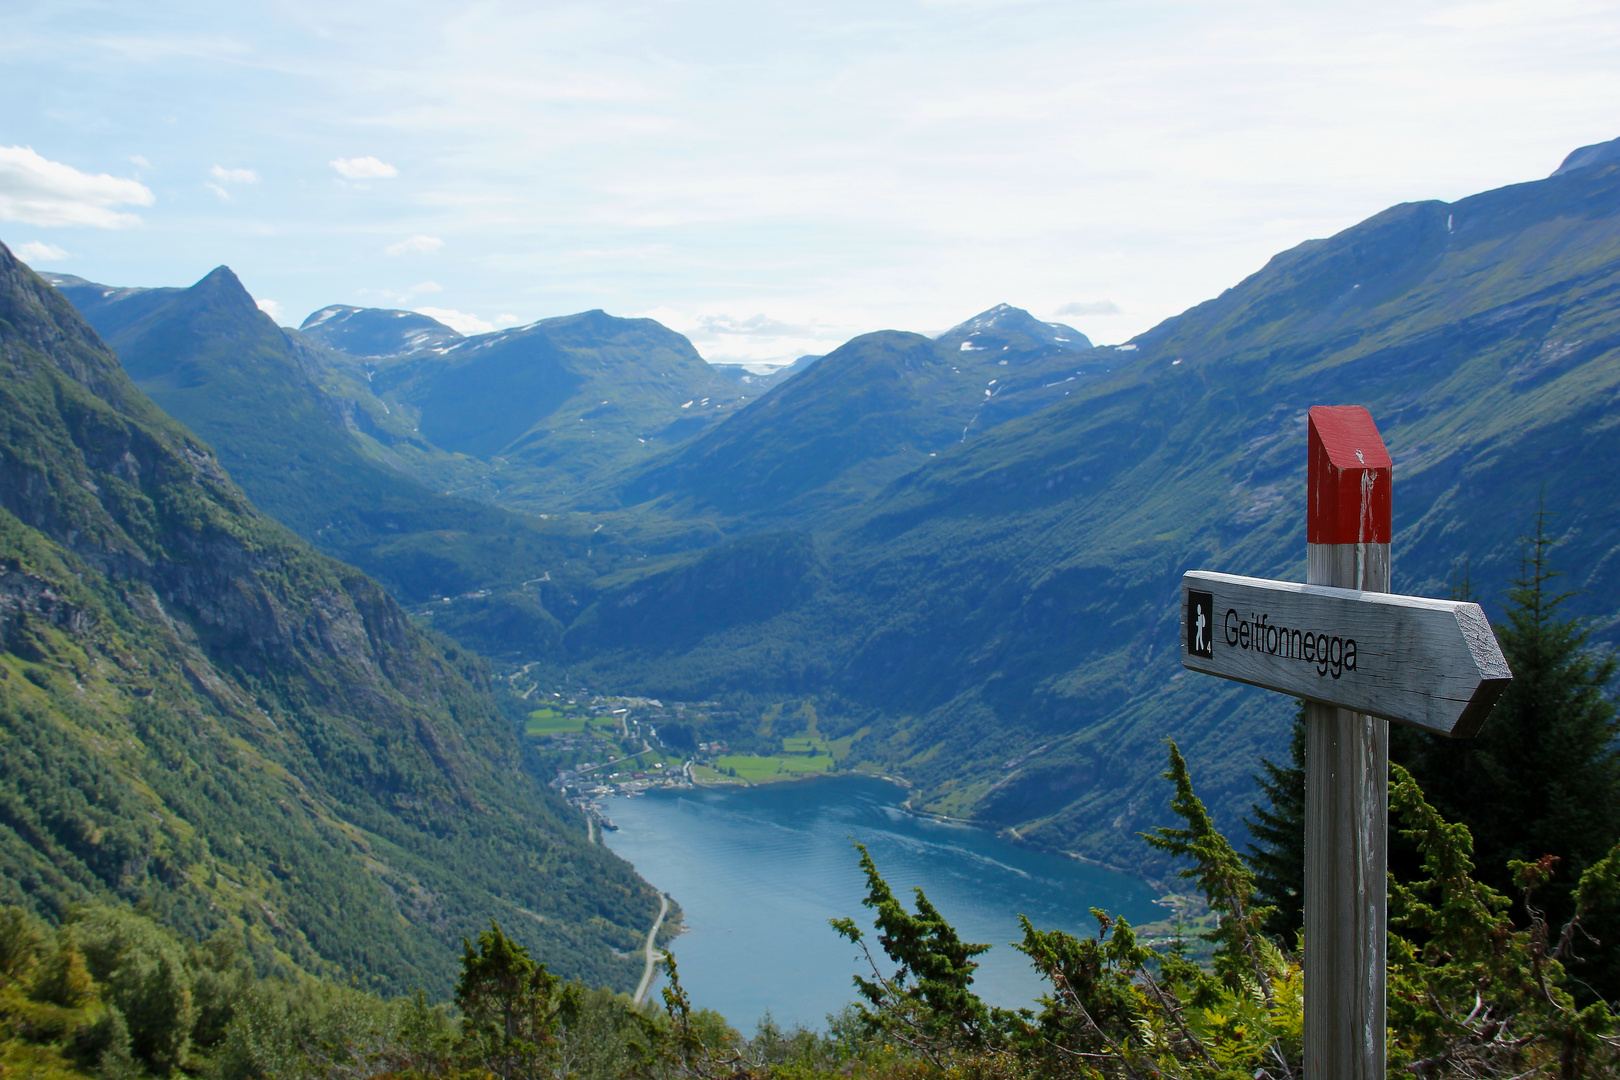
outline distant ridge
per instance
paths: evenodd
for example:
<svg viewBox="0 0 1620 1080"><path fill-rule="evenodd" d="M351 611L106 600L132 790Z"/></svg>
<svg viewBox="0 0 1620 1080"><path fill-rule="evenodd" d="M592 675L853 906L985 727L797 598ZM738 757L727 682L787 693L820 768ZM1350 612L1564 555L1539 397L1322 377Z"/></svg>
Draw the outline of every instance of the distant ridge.
<svg viewBox="0 0 1620 1080"><path fill-rule="evenodd" d="M801 356L789 364L772 367L765 371L755 370L753 366L739 363L710 363L714 371L757 394L769 389L804 370L822 357L818 354Z"/></svg>
<svg viewBox="0 0 1620 1080"><path fill-rule="evenodd" d="M445 488L479 487L483 466L451 456L422 440L411 421L372 394L364 362L311 344L303 334L278 327L256 304L229 267L218 267L190 288L122 289L74 279L63 279L63 292L116 352L125 371L159 406L206 440L257 505L325 552L377 576L404 602L415 603L551 573L559 578L588 548L554 524L449 495Z"/></svg>
<svg viewBox="0 0 1620 1080"><path fill-rule="evenodd" d="M370 383L377 394L414 412L421 435L439 448L496 465L503 480L495 498L505 507L549 513L572 504L581 494L619 470L639 465L664 449L714 426L756 393L717 374L684 336L651 319L616 317L598 309L460 339L442 347L377 362Z"/></svg>
<svg viewBox="0 0 1620 1080"><path fill-rule="evenodd" d="M934 339L896 330L861 335L782 381L720 425L632 472L616 492L624 506L653 505L662 513L717 515L739 529L824 527L927 460L1010 419L1042 409L1119 362L1115 351L1093 349L1084 334L1061 324L1041 322L1022 309L1003 304L976 315Z"/></svg>
<svg viewBox="0 0 1620 1080"><path fill-rule="evenodd" d="M1065 324L1042 322L1024 310L1002 303L946 331L936 339L961 351L1017 350L1023 356L1039 351L1043 346L1061 351L1076 352L1092 349L1093 345L1086 335Z"/></svg>
<svg viewBox="0 0 1620 1080"><path fill-rule="evenodd" d="M445 347L463 339L463 334L428 316L413 311L330 305L311 314L299 327L299 331L312 341L343 353L362 358L386 357Z"/></svg>
<svg viewBox="0 0 1620 1080"><path fill-rule="evenodd" d="M1579 148L1569 154L1551 176L1558 177L1574 170L1620 162L1620 138Z"/></svg>

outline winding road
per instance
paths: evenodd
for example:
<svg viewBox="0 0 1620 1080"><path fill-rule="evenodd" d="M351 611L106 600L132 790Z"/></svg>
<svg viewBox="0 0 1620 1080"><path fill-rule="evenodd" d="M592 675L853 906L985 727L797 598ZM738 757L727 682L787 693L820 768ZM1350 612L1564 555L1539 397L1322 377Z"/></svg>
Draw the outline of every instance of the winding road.
<svg viewBox="0 0 1620 1080"><path fill-rule="evenodd" d="M657 961L654 951L656 936L669 909L668 895L660 894L660 910L658 916L648 934L645 946L645 965L643 975L634 995L634 1002L639 1005L644 1001L652 981Z"/></svg>

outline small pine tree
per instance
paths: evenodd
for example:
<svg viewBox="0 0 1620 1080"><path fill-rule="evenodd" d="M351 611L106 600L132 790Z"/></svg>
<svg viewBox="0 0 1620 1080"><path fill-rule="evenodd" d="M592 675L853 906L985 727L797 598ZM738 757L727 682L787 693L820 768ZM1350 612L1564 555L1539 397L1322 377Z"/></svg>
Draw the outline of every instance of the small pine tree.
<svg viewBox="0 0 1620 1080"><path fill-rule="evenodd" d="M1244 820L1255 843L1248 846L1245 859L1254 874L1256 902L1273 909L1263 925L1264 931L1292 948L1303 923L1305 781L1305 702L1300 702L1292 725L1288 765L1280 766L1262 757L1263 774L1253 777L1264 802L1252 804L1253 816Z"/></svg>
<svg viewBox="0 0 1620 1080"><path fill-rule="evenodd" d="M865 1003L858 1006L870 1035L893 1038L938 1064L949 1047L976 1047L983 1043L993 1015L971 988L978 957L991 946L965 942L918 888L914 889L916 912L908 912L878 871L865 846L855 842L869 891L862 903L876 913L874 924L881 948L899 968L886 977L866 951L874 978L855 977L855 984ZM851 918L830 919L834 931L866 952L864 933Z"/></svg>
<svg viewBox="0 0 1620 1080"><path fill-rule="evenodd" d="M515 1076L531 1076L551 1053L555 1039L554 998L558 979L529 957L528 951L506 936L492 919L490 930L481 933L476 947L465 938L461 977L457 981L455 1000L465 1017L461 1048L472 1064L508 1080Z"/></svg>
<svg viewBox="0 0 1620 1080"><path fill-rule="evenodd" d="M1479 879L1507 895L1518 893L1507 865L1512 859L1532 863L1549 854L1558 860L1553 878L1537 895L1545 917L1556 925L1571 917L1575 882L1620 839L1620 724L1606 690L1616 674L1616 658L1591 652L1589 623L1563 614L1560 607L1574 594L1553 588L1556 577L1549 554L1556 541L1547 535L1549 512L1539 509L1534 534L1523 541L1519 573L1508 595L1505 620L1495 629L1515 678L1475 740L1450 740L1408 731L1392 742L1392 755L1409 769L1440 812L1467 825L1474 838ZM1620 967L1611 960L1603 972L1578 966L1572 973L1591 982L1606 998L1620 996ZM1521 924L1530 916L1520 905L1515 917Z"/></svg>

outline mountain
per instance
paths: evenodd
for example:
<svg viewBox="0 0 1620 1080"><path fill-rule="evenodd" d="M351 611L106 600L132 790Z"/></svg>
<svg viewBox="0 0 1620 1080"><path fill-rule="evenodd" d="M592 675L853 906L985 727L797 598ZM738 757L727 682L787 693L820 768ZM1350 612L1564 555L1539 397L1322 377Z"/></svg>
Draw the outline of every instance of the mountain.
<svg viewBox="0 0 1620 1080"><path fill-rule="evenodd" d="M582 569L564 598L542 593L549 635L530 653L563 677L657 698L724 700L739 737L766 731L786 700L814 707L826 738L853 737L853 758L909 778L918 807L972 819L1093 858L1136 858L1135 830L1163 819L1162 736L1180 740L1211 804L1229 826L1245 809L1260 756L1283 752L1289 701L1181 673L1174 615L1180 574L1190 566L1296 579L1303 573L1304 412L1315 403L1367 405L1396 457L1396 589L1441 595L1455 575L1470 576L1494 611L1539 498L1556 513L1557 558L1603 643L1620 640L1615 606L1620 490L1603 463L1619 449L1620 167L1595 153L1572 157L1553 177L1456 201L1401 204L1329 239L1301 243L1221 295L1118 347L1092 348L1077 334L1002 305L934 339L890 330L859 337L753 399L696 396L700 380L718 380L684 340L654 323L587 313L366 365L369 393L430 450L485 468L515 504L591 507ZM637 527L677 539L636 549L625 540Z"/></svg>
<svg viewBox="0 0 1620 1080"><path fill-rule="evenodd" d="M711 369L686 338L652 320L615 318L597 310L465 339L443 348L378 363L371 385L382 401L410 413L422 436L441 449L489 463L501 473L495 500L513 509L554 512L614 472L647 460L661 450L712 427L750 397Z"/></svg>
<svg viewBox="0 0 1620 1080"><path fill-rule="evenodd" d="M420 437L410 424L372 394L362 365L273 325L227 267L219 267L189 289L120 289L57 276L60 289L116 352L133 381L168 413L204 439L256 504L322 550L375 576L409 604L552 575L556 582L568 581L593 545L590 524L523 516L431 489L430 482L482 491L483 463L446 454ZM530 611L536 634L555 621Z"/></svg>
<svg viewBox="0 0 1620 1080"><path fill-rule="evenodd" d="M1063 324L1040 322L1027 311L1002 303L945 332L936 339L948 347L964 352L1007 352L1026 360L1036 356L1089 350L1094 346L1085 335Z"/></svg>
<svg viewBox="0 0 1620 1080"><path fill-rule="evenodd" d="M395 356L430 349L442 349L462 339L462 334L430 317L412 311L364 308L341 305L331 305L311 314L299 327L299 332L317 344L358 358L373 358Z"/></svg>
<svg viewBox="0 0 1620 1080"><path fill-rule="evenodd" d="M575 676L635 692L688 700L729 695L747 710L792 697L815 701L825 737L859 735L852 753L909 778L915 806L974 819L1065 850L1118 862L1139 857L1135 831L1165 819L1161 737L1178 739L1206 797L1229 825L1245 810L1262 754L1283 754L1290 701L1180 671L1176 609L1180 573L1194 567L1299 580L1304 570L1305 411L1313 404L1365 404L1379 424L1395 460L1395 589L1442 596L1455 574L1467 574L1496 613L1540 500L1554 513L1555 559L1603 643L1620 641L1620 480L1606 466L1620 451L1620 166L1596 164L1457 201L1401 204L1335 236L1286 250L1237 286L1120 347L1072 354L1077 367L1106 354L1111 364L1044 408L912 457L890 482L848 510L825 514L808 543L788 531L647 564L605 581L566 639ZM818 470L899 455L911 385L949 386L939 342L891 332L856 340L639 477L662 500L746 515L750 498L779 507L832 490ZM713 613L705 580L738 581L757 565L761 601L752 617Z"/></svg>
<svg viewBox="0 0 1620 1080"><path fill-rule="evenodd" d="M321 555L254 508L208 448L145 397L66 298L0 248L0 741L0 898L58 919L67 905L95 900L132 902L196 939L225 926L242 932L261 968L342 974L394 991L447 992L459 964L460 940L497 920L561 972L628 989L640 969L630 958L657 912L658 896L612 853L586 841L583 819L531 776L516 731L491 700L487 671L477 657L416 630L389 596L365 575ZM131 366L184 390L193 370L183 365L151 372L138 357ZM231 282L218 273L204 284L221 306L235 302ZM255 353L235 358L243 366L270 360Z"/></svg>
<svg viewBox="0 0 1620 1080"><path fill-rule="evenodd" d="M169 302L185 290L178 288L154 288L106 286L72 275L44 272L38 275L65 295L87 319L92 312L98 316L98 332L105 337L115 334Z"/></svg>
<svg viewBox="0 0 1620 1080"><path fill-rule="evenodd" d="M1576 169L1608 165L1620 162L1620 139L1579 148L1568 155L1552 176L1557 177Z"/></svg>
<svg viewBox="0 0 1620 1080"><path fill-rule="evenodd" d="M827 516L854 508L909 470L1009 419L1041 409L1117 363L1117 352L1092 349L1084 335L1060 325L1041 323L1022 310L1001 304L934 339L911 333L884 331L855 338L743 408L725 422L632 472L615 491L623 506L650 504L653 512L676 516L716 516L732 528L825 527Z"/></svg>

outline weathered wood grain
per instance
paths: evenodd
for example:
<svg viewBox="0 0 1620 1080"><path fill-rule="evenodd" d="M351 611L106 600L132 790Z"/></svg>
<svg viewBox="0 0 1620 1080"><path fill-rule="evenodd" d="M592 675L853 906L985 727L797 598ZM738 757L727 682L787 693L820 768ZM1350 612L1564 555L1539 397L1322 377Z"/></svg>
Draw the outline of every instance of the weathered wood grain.
<svg viewBox="0 0 1620 1080"><path fill-rule="evenodd" d="M1311 702L1306 708L1305 851L1303 894L1305 945L1305 1077L1309 1080L1384 1080L1384 1033L1386 1024L1388 721L1319 703Z"/></svg>
<svg viewBox="0 0 1620 1080"><path fill-rule="evenodd" d="M1184 667L1458 737L1472 737L1512 676L1483 614L1477 604L1251 578L1192 570L1183 576L1183 623L1191 593L1207 593L1213 598L1210 657L1195 655L1184 636L1182 654ZM1387 575L1387 555L1381 568Z"/></svg>

